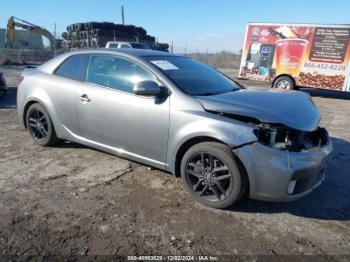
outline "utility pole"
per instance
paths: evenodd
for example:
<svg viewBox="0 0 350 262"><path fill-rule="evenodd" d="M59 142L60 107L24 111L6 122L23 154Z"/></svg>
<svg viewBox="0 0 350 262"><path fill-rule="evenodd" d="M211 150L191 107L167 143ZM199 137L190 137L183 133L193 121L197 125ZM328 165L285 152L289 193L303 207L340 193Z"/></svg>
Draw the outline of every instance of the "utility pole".
<svg viewBox="0 0 350 262"><path fill-rule="evenodd" d="M125 21L124 12L124 7L122 4L121 8L122 22L123 25L125 25Z"/></svg>

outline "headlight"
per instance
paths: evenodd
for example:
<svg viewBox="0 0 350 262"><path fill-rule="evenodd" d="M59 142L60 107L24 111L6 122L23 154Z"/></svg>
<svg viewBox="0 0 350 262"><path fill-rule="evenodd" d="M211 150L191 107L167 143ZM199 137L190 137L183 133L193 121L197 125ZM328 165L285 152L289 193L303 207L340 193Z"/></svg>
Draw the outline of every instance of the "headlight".
<svg viewBox="0 0 350 262"><path fill-rule="evenodd" d="M324 128L319 128L315 131L311 132L307 132L296 130L281 126L273 126L266 124L262 124L255 126L257 127L254 132L260 143L270 147L296 152L300 152L301 150L305 150L314 147L319 147L325 145L328 141L328 137L327 132Z"/></svg>

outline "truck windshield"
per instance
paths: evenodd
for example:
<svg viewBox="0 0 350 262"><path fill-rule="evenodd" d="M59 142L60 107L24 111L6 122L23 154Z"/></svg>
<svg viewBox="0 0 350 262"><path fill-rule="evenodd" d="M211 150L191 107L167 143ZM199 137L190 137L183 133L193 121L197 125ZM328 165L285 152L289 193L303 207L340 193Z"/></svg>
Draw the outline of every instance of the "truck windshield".
<svg viewBox="0 0 350 262"><path fill-rule="evenodd" d="M191 95L206 96L220 94L235 91L241 88L235 82L209 66L208 66L189 57L162 56L158 57L145 57L148 61L157 67L184 92Z"/></svg>

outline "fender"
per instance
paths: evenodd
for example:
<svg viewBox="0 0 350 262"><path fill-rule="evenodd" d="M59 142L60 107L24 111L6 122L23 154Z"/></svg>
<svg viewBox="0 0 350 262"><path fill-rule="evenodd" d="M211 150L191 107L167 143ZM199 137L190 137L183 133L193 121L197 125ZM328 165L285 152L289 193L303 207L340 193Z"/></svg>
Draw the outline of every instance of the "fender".
<svg viewBox="0 0 350 262"><path fill-rule="evenodd" d="M253 132L254 128L253 125L209 113L206 113L212 115L211 119L207 118L191 122L188 124L183 126L174 134L170 131L170 137L172 137L168 146L168 156L172 156L167 159L168 165L168 171L175 174L176 164L176 157L178 152L185 143L193 139L200 137L205 137L220 141L233 149L256 141L257 139Z"/></svg>
<svg viewBox="0 0 350 262"><path fill-rule="evenodd" d="M21 119L25 127L24 118L24 110L28 104L29 103L34 102L38 103L45 108L45 109L48 113L50 117L56 133L57 137L62 138L69 140L73 139L72 138L71 135L67 132L60 120L58 116L55 112L57 112L54 105L51 100L47 93L43 90L39 88L36 88L31 90L30 96L25 97L24 101L26 102L22 103L25 105L18 114L22 114Z"/></svg>

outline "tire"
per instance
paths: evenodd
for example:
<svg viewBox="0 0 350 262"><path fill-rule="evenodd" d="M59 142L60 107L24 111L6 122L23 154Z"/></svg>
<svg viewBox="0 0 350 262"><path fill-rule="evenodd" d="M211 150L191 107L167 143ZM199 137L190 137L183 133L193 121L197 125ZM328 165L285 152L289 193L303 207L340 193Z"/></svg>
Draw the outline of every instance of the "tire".
<svg viewBox="0 0 350 262"><path fill-rule="evenodd" d="M295 88L295 82L293 78L289 76L280 76L274 81L273 86L275 88L289 90L294 90Z"/></svg>
<svg viewBox="0 0 350 262"><path fill-rule="evenodd" d="M115 26L115 24L110 22L102 22L102 28L106 30L113 30Z"/></svg>
<svg viewBox="0 0 350 262"><path fill-rule="evenodd" d="M61 35L64 40L69 40L69 34L67 32L63 32L65 33L61 33L63 34Z"/></svg>
<svg viewBox="0 0 350 262"><path fill-rule="evenodd" d="M86 28L89 28L90 30L97 29L101 28L101 23L95 22L90 22L85 24Z"/></svg>
<svg viewBox="0 0 350 262"><path fill-rule="evenodd" d="M142 37L147 35L147 32L144 28L140 27L135 27L136 33L140 35L138 36L141 36Z"/></svg>
<svg viewBox="0 0 350 262"><path fill-rule="evenodd" d="M27 111L26 116L26 125L27 129L35 144L43 146L51 146L57 144L59 141L57 137L50 117L48 113L43 106L37 103L31 105Z"/></svg>
<svg viewBox="0 0 350 262"><path fill-rule="evenodd" d="M71 33L72 32L74 31L74 25L72 24L67 27L67 31Z"/></svg>
<svg viewBox="0 0 350 262"><path fill-rule="evenodd" d="M238 201L243 196L248 184L246 175L244 171L229 147L226 145L215 142L202 142L191 147L183 156L180 169L182 178L186 188L195 199L201 203L207 206L219 209L228 208ZM206 170L202 167L203 159L204 158L205 167L211 166L211 170ZM212 156L212 161L210 161L210 156ZM206 187L206 192L202 192ZM215 171L215 170L223 169L220 171Z"/></svg>
<svg viewBox="0 0 350 262"><path fill-rule="evenodd" d="M5 89L0 86L0 99L1 99L6 96L6 92L7 94L6 90L7 89Z"/></svg>
<svg viewBox="0 0 350 262"><path fill-rule="evenodd" d="M80 31L85 30L85 24L83 23L76 23L75 25L76 31Z"/></svg>

